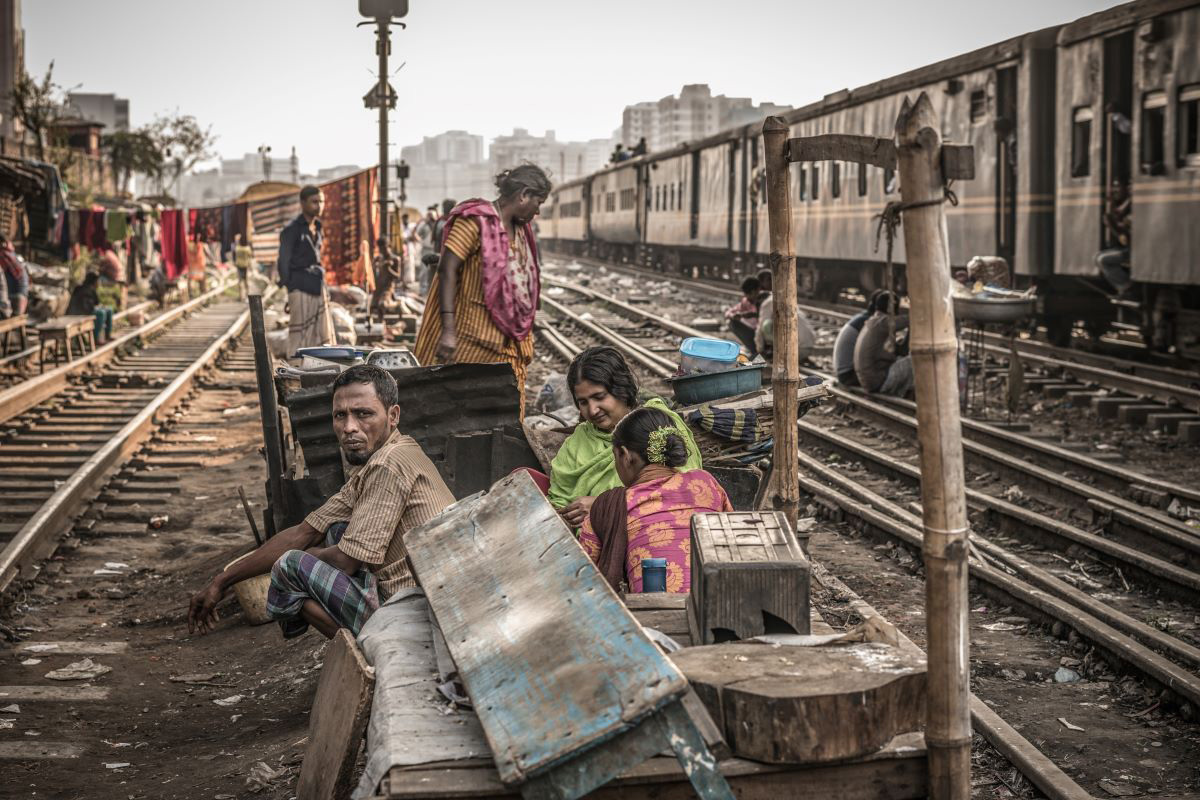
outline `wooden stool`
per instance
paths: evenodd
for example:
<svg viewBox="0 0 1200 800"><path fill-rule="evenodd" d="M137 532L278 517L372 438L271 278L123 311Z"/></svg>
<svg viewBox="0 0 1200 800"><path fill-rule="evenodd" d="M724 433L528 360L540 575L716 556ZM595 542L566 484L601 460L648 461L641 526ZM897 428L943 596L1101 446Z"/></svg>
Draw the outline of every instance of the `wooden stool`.
<svg viewBox="0 0 1200 800"><path fill-rule="evenodd" d="M27 316L23 314L0 320L0 335L2 335L2 349L0 349L0 356L5 356L9 354L10 346L10 337L19 338L19 346L17 352L25 350L28 346L26 328Z"/></svg>
<svg viewBox="0 0 1200 800"><path fill-rule="evenodd" d="M36 328L40 341L39 358L40 364L39 371L45 371L47 345L54 343L54 364L68 363L75 358L72 345L78 340L80 355L95 350L94 333L94 316L64 316L43 323Z"/></svg>

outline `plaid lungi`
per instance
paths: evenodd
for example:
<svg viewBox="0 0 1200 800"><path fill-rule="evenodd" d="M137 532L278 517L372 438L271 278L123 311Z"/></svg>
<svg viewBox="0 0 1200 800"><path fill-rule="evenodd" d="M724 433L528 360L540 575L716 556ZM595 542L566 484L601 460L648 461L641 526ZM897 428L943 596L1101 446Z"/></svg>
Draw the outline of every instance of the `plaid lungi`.
<svg viewBox="0 0 1200 800"><path fill-rule="evenodd" d="M288 292L289 314L288 345L288 358L292 357L298 348L336 344L336 335L329 306L328 291L326 285L322 283L320 295L313 295L297 290L292 290Z"/></svg>
<svg viewBox="0 0 1200 800"><path fill-rule="evenodd" d="M337 624L357 636L362 626L380 604L375 577L365 566L350 576L305 551L289 550L278 559L272 569L267 601L267 613L280 623L284 638L293 638L306 632L309 626L301 615L301 608L307 599L316 600ZM336 546L347 527L347 522L336 522L327 527L324 547Z"/></svg>

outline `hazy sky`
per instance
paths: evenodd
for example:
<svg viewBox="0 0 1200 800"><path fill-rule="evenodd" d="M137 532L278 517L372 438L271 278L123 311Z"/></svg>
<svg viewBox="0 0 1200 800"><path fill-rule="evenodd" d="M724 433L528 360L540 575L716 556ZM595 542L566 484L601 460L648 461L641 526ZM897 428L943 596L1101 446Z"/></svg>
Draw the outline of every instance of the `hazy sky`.
<svg viewBox="0 0 1200 800"><path fill-rule="evenodd" d="M605 0L411 0L406 30L393 29L393 66L407 65L391 79L401 101L393 116L392 143L400 146L449 129L465 129L489 139L519 126L538 134L552 128L562 140L606 137L618 126L624 105L676 93L684 83L709 83L714 92L795 106L1042 27L1069 21L1113 4L1094 0L1007 0L1002 3L914 1L907 3L792 0ZM134 126L175 108L213 126L222 156L238 156L267 143L278 157L296 146L303 171L346 163L368 164L377 159L376 117L361 105L376 69L373 28L358 28L357 0L106 0L23 0L27 69L39 76L52 58L60 84L129 98Z"/></svg>

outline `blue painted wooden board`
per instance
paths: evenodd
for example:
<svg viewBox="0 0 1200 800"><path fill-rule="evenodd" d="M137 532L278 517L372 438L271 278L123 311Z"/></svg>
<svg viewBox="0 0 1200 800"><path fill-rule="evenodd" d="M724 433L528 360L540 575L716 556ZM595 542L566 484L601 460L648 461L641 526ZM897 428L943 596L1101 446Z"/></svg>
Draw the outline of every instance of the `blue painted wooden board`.
<svg viewBox="0 0 1200 800"><path fill-rule="evenodd" d="M422 527L408 533L404 543L480 719L503 783L516 785L629 728L631 724L687 691L687 681L663 655L614 593L527 474L521 472L499 481L488 494L464 499Z"/></svg>

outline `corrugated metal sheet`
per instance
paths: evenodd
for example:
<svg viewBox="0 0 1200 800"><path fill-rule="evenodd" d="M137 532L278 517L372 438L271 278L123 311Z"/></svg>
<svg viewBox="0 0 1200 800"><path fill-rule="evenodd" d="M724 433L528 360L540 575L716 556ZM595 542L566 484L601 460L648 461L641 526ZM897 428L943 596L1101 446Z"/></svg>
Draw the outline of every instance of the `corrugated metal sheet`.
<svg viewBox="0 0 1200 800"><path fill-rule="evenodd" d="M519 396L512 369L506 364L459 364L391 370L399 385L400 431L414 438L439 469L453 489L464 481L455 479L451 464L445 463L448 444L452 437L472 432L491 432L498 427L519 428ZM344 478L340 451L332 427L332 392L330 383L286 393L282 401L288 409L294 434L302 449L310 478L315 479L323 494L330 495L342 485Z"/></svg>

